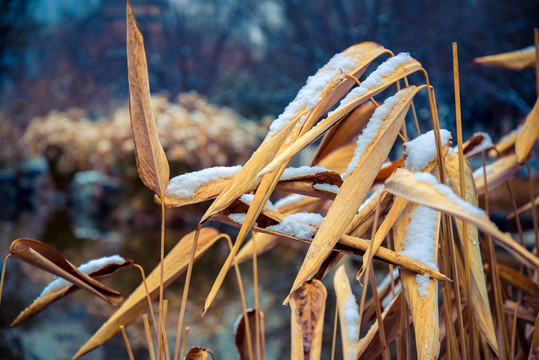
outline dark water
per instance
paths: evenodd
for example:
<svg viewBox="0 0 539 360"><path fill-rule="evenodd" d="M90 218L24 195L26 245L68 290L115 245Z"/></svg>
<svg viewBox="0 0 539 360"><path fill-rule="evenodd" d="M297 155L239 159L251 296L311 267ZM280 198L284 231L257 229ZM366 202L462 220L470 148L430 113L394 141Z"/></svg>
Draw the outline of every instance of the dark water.
<svg viewBox="0 0 539 360"><path fill-rule="evenodd" d="M152 203L150 191L135 192L124 185L126 181L108 177L96 172L77 173L61 187L50 177L44 164L37 162L25 165L24 172L3 171L0 180L0 194L4 202L0 211L0 255L5 257L13 240L24 237L40 240L52 246L76 266L91 259L116 254L134 260L145 268L147 275L159 262L159 207ZM47 283L52 280L52 276L15 259L9 259L0 313L0 359L70 359L114 311L114 307L82 290L57 302L20 327L10 329L9 325L19 312L29 305ZM199 315L206 297L228 253L228 245L221 239L195 264L187 308L185 324L191 326L187 347L198 345L212 350L218 359L234 359L238 357L234 341L234 323L242 311L236 278L231 271L214 303L204 318ZM260 306L265 314L267 359L288 358L290 353L290 309L281 305L288 292L302 260L305 248L295 244L282 244L259 258ZM206 205L167 210L166 246L168 250L186 233L194 229ZM170 300L167 324L170 347L174 345L184 275L165 291L165 297ZM84 359L128 359L123 339L118 333L106 345L91 352ZM121 292L125 299L141 280L137 270L127 269L104 282ZM126 328L136 358L149 359L141 316ZM249 308L254 305L254 293L252 276L252 261L240 265ZM329 355L333 325L334 302L330 295L326 311L325 339L324 350ZM233 235L237 230L218 224L210 224ZM330 293L332 285L326 284Z"/></svg>

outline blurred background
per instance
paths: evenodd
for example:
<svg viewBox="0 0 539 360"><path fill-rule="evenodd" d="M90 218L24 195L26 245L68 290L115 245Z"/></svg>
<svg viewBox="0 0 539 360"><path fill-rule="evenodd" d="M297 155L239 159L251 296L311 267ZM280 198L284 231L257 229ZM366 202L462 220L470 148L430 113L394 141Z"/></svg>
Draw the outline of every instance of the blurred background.
<svg viewBox="0 0 539 360"><path fill-rule="evenodd" d="M406 51L422 63L435 87L441 124L455 135L451 42L459 42L460 81L465 138L480 130L489 132L495 141L521 123L537 99L534 69L518 71L472 66L472 58L520 49L533 44L533 28L539 26L539 3L535 0L471 0L419 1L241 0L133 0L134 11L145 40L154 110L163 144L171 164L171 176L211 166L243 164L262 139L271 120L281 112L309 77L335 54L360 41L375 41L396 53ZM137 176L126 101L128 95L125 38L125 2L116 0L0 0L0 241L0 256L7 255L11 241L24 236L49 243L76 265L95 257L116 253L142 264L148 273L158 262L159 210ZM52 277L13 261L8 264L0 318L0 359L48 359L69 358L113 311L82 293L53 306L21 328L9 329L9 324ZM222 293L220 307L200 321L198 311L227 253L224 242L204 257L193 292L190 323L198 326L191 339L195 344L211 348L220 359L234 351L232 325L241 308L233 280ZM295 246L283 246L261 261L261 269L275 269L276 258L283 262L279 272L261 271L264 310L269 313L267 336L276 335L268 345L268 359L288 357L288 342L277 337L288 320L289 309L279 306L302 259ZM169 249L181 236L194 228L207 204L168 211L167 245ZM114 338L113 343L90 354L88 358L121 358L126 356L121 338ZM135 271L128 271L109 283L127 294L141 281ZM144 334L133 325L130 334L140 357L145 357ZM418 113L424 127L430 128L425 101L418 101ZM174 306L180 285L169 295ZM499 225L505 230L512 229L499 218ZM244 272L248 282L250 274L247 265Z"/></svg>

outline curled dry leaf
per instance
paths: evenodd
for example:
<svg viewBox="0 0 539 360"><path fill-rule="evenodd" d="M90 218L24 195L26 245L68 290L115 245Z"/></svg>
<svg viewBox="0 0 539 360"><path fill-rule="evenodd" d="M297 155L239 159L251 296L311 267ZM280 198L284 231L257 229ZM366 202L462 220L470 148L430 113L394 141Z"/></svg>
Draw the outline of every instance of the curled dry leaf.
<svg viewBox="0 0 539 360"><path fill-rule="evenodd" d="M531 46L520 50L493 55L475 58L473 63L482 65L506 68L516 70L521 70L526 68L530 68L535 66L535 46Z"/></svg>
<svg viewBox="0 0 539 360"><path fill-rule="evenodd" d="M32 318L38 314L51 304L60 299L79 290L81 288L74 285L66 285L37 298L26 308L23 310L11 324L11 327L18 326ZM88 274L92 278L98 280L107 278L113 275L119 271L133 266L133 260L127 260L120 264L108 264L99 269Z"/></svg>
<svg viewBox="0 0 539 360"><path fill-rule="evenodd" d="M256 341L257 337L255 324L257 319L256 318L257 310L248 310L247 313L242 315L239 321L236 329L235 338L235 343L240 356L240 360L250 360L248 339L252 340L251 341L251 349L256 349ZM263 336L264 322L264 315L262 311L258 311L258 314L260 326L260 334L258 334L259 339ZM246 314L248 320L250 337L246 335L246 328L247 328L245 320ZM264 354L265 352L262 348L261 352Z"/></svg>
<svg viewBox="0 0 539 360"><path fill-rule="evenodd" d="M468 242L469 255L470 259L471 282L471 291L473 306L473 315L481 332L495 353L498 354L498 347L492 315L489 302L480 249L479 244L479 237L477 227L471 224L464 225L462 220L456 219L457 230L463 247L464 241ZM445 167L449 181L449 185L456 194L462 197L461 192L458 154L454 153L449 153L444 157ZM464 176L465 178L465 190L464 199L477 207L479 206L472 171L468 162L465 162ZM466 233L463 232L466 227Z"/></svg>
<svg viewBox="0 0 539 360"><path fill-rule="evenodd" d="M149 83L147 65L142 34L139 30L129 1L126 8L127 17L127 52L129 87L129 110L134 139L138 173L145 186L152 190L159 196L163 198L169 179L169 165L160 142L151 107Z"/></svg>
<svg viewBox="0 0 539 360"><path fill-rule="evenodd" d="M539 137L539 97L531 111L526 118L521 130L518 135L516 140L515 147L515 151L519 162L524 162L528 156L533 146Z"/></svg>
<svg viewBox="0 0 539 360"><path fill-rule="evenodd" d="M189 351L185 357L184 360L208 360L210 355L213 360L215 360L215 357L212 351L203 348L198 346L193 346Z"/></svg>
<svg viewBox="0 0 539 360"><path fill-rule="evenodd" d="M472 224L495 238L501 246L505 248L517 258L525 265L535 269L539 268L539 258L531 253L525 248L512 239L509 234L501 232L494 223L489 220L484 211L466 202L459 197L451 190L447 186L439 184L435 178L431 175L419 177L419 174L414 174L407 170L403 169L398 169L385 183L386 190L394 195L403 197L413 202L427 206L454 216L462 220Z"/></svg>
<svg viewBox="0 0 539 360"><path fill-rule="evenodd" d="M512 179L520 168L520 165L516 155L513 153L498 159L486 167L487 183L489 192L509 180ZM473 172L473 176L478 195L484 195L486 188L484 180L484 168L482 167Z"/></svg>
<svg viewBox="0 0 539 360"><path fill-rule="evenodd" d="M291 359L297 360L310 359L320 359L321 355L323 328L327 292L323 284L318 280L314 280L306 282L292 294L290 299L291 317L291 346L292 352Z"/></svg>
<svg viewBox="0 0 539 360"><path fill-rule="evenodd" d="M493 145L491 137L487 133L483 132L480 132L473 134L474 135L463 144L463 153L466 158L469 159L479 154L483 151L485 151L492 147Z"/></svg>
<svg viewBox="0 0 539 360"><path fill-rule="evenodd" d="M367 145L363 155L350 175L346 177L340 190L330 208L306 255L305 259L292 287L292 292L303 282L307 280L314 274L333 248L350 224L371 187L379 170L390 151L401 127L412 100L418 90L414 85L402 90L395 95L395 101L383 118L383 121L371 142Z"/></svg>
<svg viewBox="0 0 539 360"><path fill-rule="evenodd" d="M77 352L74 358L78 358L88 352L103 344L119 331L119 326L128 324L140 314L148 304L146 290L142 282L131 294L123 304ZM169 285L186 270L189 262L191 250L195 234L195 230L182 238L167 255L164 260L164 288ZM195 256L196 260L215 243L221 236L218 231L212 228L201 228ZM158 265L147 278L146 281L151 298L158 297L160 282L160 265Z"/></svg>
<svg viewBox="0 0 539 360"><path fill-rule="evenodd" d="M64 279L80 287L101 298L112 305L119 305L123 299L121 295L114 290L109 288L87 275L81 272L54 249L44 243L30 239L18 239L12 242L10 249L10 254L21 260Z"/></svg>

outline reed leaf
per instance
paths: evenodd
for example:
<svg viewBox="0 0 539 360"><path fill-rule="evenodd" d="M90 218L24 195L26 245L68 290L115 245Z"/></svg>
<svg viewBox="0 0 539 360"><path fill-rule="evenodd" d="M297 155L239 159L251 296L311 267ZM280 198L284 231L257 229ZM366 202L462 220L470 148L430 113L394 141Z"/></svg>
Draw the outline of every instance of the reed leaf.
<svg viewBox="0 0 539 360"><path fill-rule="evenodd" d="M262 335L261 333L257 335L255 327L257 312L256 310L248 310L247 313L242 315L238 323L237 327L235 331L235 341L236 347L239 353L240 360L250 360L248 340L249 338L251 340L251 348L254 349L256 348L256 340L258 335L259 339ZM262 311L258 311L258 315L260 324L260 332L264 327L264 315ZM245 318L246 314L248 319L250 335L249 337L246 334ZM266 353L263 350L262 353Z"/></svg>
<svg viewBox="0 0 539 360"><path fill-rule="evenodd" d="M487 182L489 191L491 191L514 177L520 167L517 157L514 153L511 153L494 161L486 167ZM484 168L482 167L475 171L473 175L478 195L484 195L486 187L484 180Z"/></svg>
<svg viewBox="0 0 539 360"><path fill-rule="evenodd" d="M18 326L34 317L54 302L79 290L80 287L73 285L64 285L55 290L37 298L26 308L24 309L10 325L12 327ZM99 269L88 274L88 276L94 279L99 280L107 278L122 270L133 266L133 260L127 260L120 264L108 264Z"/></svg>
<svg viewBox="0 0 539 360"><path fill-rule="evenodd" d="M138 316L148 304L144 285L142 282L131 294L129 297L122 305L75 354L74 359L78 358L106 342L115 334L119 331L119 326L128 324ZM186 270L189 262L192 245L194 240L195 232L193 231L182 238L166 256L163 263L164 271L164 288L169 285ZM202 228L200 233L195 256L196 260L213 245L221 236L219 232L212 228ZM158 296L160 283L160 265L158 265L147 278L146 282L151 299Z"/></svg>
<svg viewBox="0 0 539 360"><path fill-rule="evenodd" d="M336 294L336 298L339 316L339 320L343 352L343 359L348 360L356 359L358 353L359 345L360 324L361 322L358 305L357 306L356 298L353 293L350 284L344 265L341 265L334 274L334 289Z"/></svg>
<svg viewBox="0 0 539 360"><path fill-rule="evenodd" d="M494 148L489 151L488 155L492 158L496 157L501 154L503 154L513 149L517 138L522 128L521 124L520 126L513 130L509 133L501 138Z"/></svg>
<svg viewBox="0 0 539 360"><path fill-rule="evenodd" d="M471 278L471 291L473 306L473 315L480 330L490 346L497 355L498 349L494 325L488 297L488 293L483 268L483 264L480 251L478 230L476 226L469 224L465 227L462 220L456 219L456 226L462 246L464 246L464 240L468 242L469 249ZM465 193L462 197L461 191L458 154L454 153L449 153L444 157L445 167L449 179L448 184L455 193L477 207L479 206L471 168L466 161L464 169ZM463 232L466 227L466 233Z"/></svg>
<svg viewBox="0 0 539 360"><path fill-rule="evenodd" d="M418 87L412 86L399 91L397 100L385 116L383 122L372 141L367 147L364 154L355 168L348 177L346 177L340 190L330 208L308 251L303 264L295 280L291 291L295 290L301 283L307 280L313 275L343 234L354 217L374 181L379 169L387 156L403 123L404 118L413 98L417 92Z"/></svg>
<svg viewBox="0 0 539 360"><path fill-rule="evenodd" d="M321 358L321 353L323 329L325 309L327 294L326 287L318 280L314 280L306 282L292 294L290 299L291 317L291 359L297 360L310 359L315 360Z"/></svg>
<svg viewBox="0 0 539 360"><path fill-rule="evenodd" d="M448 187L440 185L431 175L430 178L419 177L404 169L398 169L385 183L386 190L394 195L403 197L413 202L427 206L454 216L475 226L494 237L498 242L502 246L506 249L527 266L535 269L539 268L539 258L532 254L525 248L513 240L509 234L501 232L494 223L490 221L484 212L480 209L466 202L460 198L452 191Z"/></svg>
<svg viewBox="0 0 539 360"><path fill-rule="evenodd" d="M507 266L498 263L498 268L500 277L504 282L530 295L535 296L539 296L539 286L529 278L525 276L519 272ZM489 266L490 265L486 264L484 266L488 272Z"/></svg>
<svg viewBox="0 0 539 360"><path fill-rule="evenodd" d="M119 305L123 299L121 295L114 290L109 288L87 275L81 272L53 248L41 242L35 240L22 238L13 241L10 248L10 254L15 257L36 267L62 278L99 297L113 305Z"/></svg>
<svg viewBox="0 0 539 360"><path fill-rule="evenodd" d="M156 194L163 198L168 182L170 173L168 161L160 142L151 107L149 83L146 57L144 48L143 37L138 28L131 5L128 0L126 12L127 16L127 53L129 88L129 110L134 139L138 173L144 184Z"/></svg>
<svg viewBox="0 0 539 360"><path fill-rule="evenodd" d="M520 50L487 56L475 58L473 63L477 65L482 65L498 67L510 69L515 70L521 70L527 68L531 68L535 66L535 46L531 46Z"/></svg>
<svg viewBox="0 0 539 360"><path fill-rule="evenodd" d="M521 163L525 161L529 154L539 135L539 97L536 101L534 106L529 114L525 120L521 130L518 135L516 140L515 147L515 151L519 162Z"/></svg>

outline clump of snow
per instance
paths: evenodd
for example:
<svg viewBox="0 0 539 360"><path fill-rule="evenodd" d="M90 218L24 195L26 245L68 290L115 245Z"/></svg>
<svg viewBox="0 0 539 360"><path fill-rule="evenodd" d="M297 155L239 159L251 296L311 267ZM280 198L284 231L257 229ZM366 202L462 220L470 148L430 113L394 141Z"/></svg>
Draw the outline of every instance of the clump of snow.
<svg viewBox="0 0 539 360"><path fill-rule="evenodd" d="M289 205L296 204L301 200L307 198L306 196L299 194L291 194L276 201L274 205L277 209L281 209L286 206Z"/></svg>
<svg viewBox="0 0 539 360"><path fill-rule="evenodd" d="M408 142L404 143L404 167L414 172L422 171L428 164L434 160L437 154L434 129L427 132ZM451 134L448 130L440 129L440 139L442 147L446 145L451 138Z"/></svg>
<svg viewBox="0 0 539 360"><path fill-rule="evenodd" d="M119 265L125 262L124 258L118 255L111 255L113 256L104 257L96 259L91 260L84 264L80 265L77 269L81 272L85 274L89 274L98 270L102 268L107 265L115 264ZM62 278L57 278L56 279L49 283L42 291L38 299L46 295L65 286L70 286L74 284Z"/></svg>
<svg viewBox="0 0 539 360"><path fill-rule="evenodd" d="M348 166L347 171L343 174L343 178L347 177L355 170L369 145L370 145L376 136L385 119L395 104L402 98L403 91L400 91L391 97L387 98L385 102L376 109L369 121L367 125L357 139L354 155Z"/></svg>
<svg viewBox="0 0 539 360"><path fill-rule="evenodd" d="M419 172L421 173L414 173L415 178L416 180L426 182L434 186L441 193L449 198L449 200L457 204L460 208L469 213L473 215L483 217L488 217L483 210L466 201L457 195L455 193L451 188L446 185L439 183L435 176L429 173Z"/></svg>
<svg viewBox="0 0 539 360"><path fill-rule="evenodd" d="M241 201L247 205L250 205L252 202L254 198L254 194L244 194L240 197L240 201ZM263 209L263 211L278 211L278 209L268 200L264 206Z"/></svg>
<svg viewBox="0 0 539 360"><path fill-rule="evenodd" d="M345 74L353 70L358 62L357 57L361 56L362 50L352 48L338 54L331 58L327 64L318 70L316 74L308 78L306 84L298 93L295 99L287 106L282 114L276 119L272 123L265 141L267 141L275 134L287 126L296 115L304 109L309 112L318 104L321 99L321 94L327 83L334 79L340 70Z"/></svg>
<svg viewBox="0 0 539 360"><path fill-rule="evenodd" d="M346 97L342 99L337 110L346 105L370 91L384 84L384 77L391 75L395 70L398 67L414 60L409 53L399 53L399 54L387 60L383 63L374 71L357 87L348 93Z"/></svg>
<svg viewBox="0 0 539 360"><path fill-rule="evenodd" d="M427 274L423 274L423 275L418 274L416 275L416 279L417 289L419 294L422 299L426 298L428 295L428 290L430 283L430 278Z"/></svg>
<svg viewBox="0 0 539 360"><path fill-rule="evenodd" d="M313 188L319 190L321 190L334 193L338 193L339 189L340 189L339 186L330 184L323 183L319 183L317 184L313 184Z"/></svg>
<svg viewBox="0 0 539 360"><path fill-rule="evenodd" d="M170 180L166 190L166 196L176 198L189 198L194 196L197 189L214 181L227 178L231 178L242 169L242 165L236 165L238 166L226 167L222 166L209 168L194 172L182 174L171 179Z"/></svg>
<svg viewBox="0 0 539 360"><path fill-rule="evenodd" d="M349 359L355 359L356 355L356 346L355 346L359 339L359 321L360 323L359 309L355 298L352 294L348 294L345 302L345 306L344 311L342 315L346 325L346 335L350 344L348 351Z"/></svg>
<svg viewBox="0 0 539 360"><path fill-rule="evenodd" d="M436 230L438 218L438 211L425 206L419 205L413 213L411 217L411 221L407 229L407 233L403 241L403 250L399 253L436 270L439 269L434 261L436 237L437 235ZM429 276L417 275L416 280L418 287L419 294L423 298L428 294Z"/></svg>
<svg viewBox="0 0 539 360"><path fill-rule="evenodd" d="M324 167L320 166L302 166L296 168L294 167L286 168L281 176L280 180L288 180L296 178L314 175L325 172L330 172L330 170Z"/></svg>
<svg viewBox="0 0 539 360"><path fill-rule="evenodd" d="M269 226L265 229L307 240L312 240L317 231L324 219L320 214L305 212L301 212L299 213L295 213L287 216L278 224Z"/></svg>
<svg viewBox="0 0 539 360"><path fill-rule="evenodd" d="M246 213L232 213L228 215L229 218L237 222L242 223L244 222L246 215Z"/></svg>

